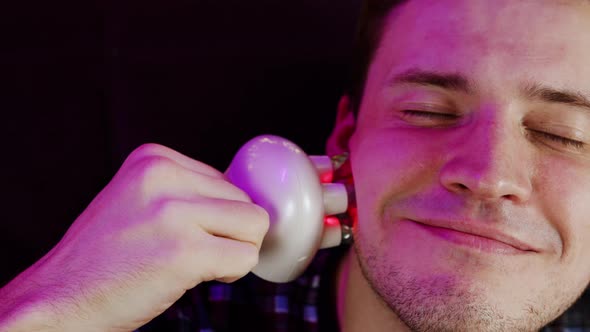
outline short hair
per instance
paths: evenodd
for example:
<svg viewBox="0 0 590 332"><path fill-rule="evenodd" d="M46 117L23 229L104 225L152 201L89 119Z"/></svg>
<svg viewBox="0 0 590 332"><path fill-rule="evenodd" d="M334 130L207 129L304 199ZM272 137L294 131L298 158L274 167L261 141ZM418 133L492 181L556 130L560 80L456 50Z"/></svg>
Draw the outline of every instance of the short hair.
<svg viewBox="0 0 590 332"><path fill-rule="evenodd" d="M409 0L362 0L360 16L357 25L357 29L354 43L347 94L351 101L351 110L357 114L361 104L369 67L372 61L377 48L378 48L382 37L385 20L390 12L393 8L408 1Z"/></svg>

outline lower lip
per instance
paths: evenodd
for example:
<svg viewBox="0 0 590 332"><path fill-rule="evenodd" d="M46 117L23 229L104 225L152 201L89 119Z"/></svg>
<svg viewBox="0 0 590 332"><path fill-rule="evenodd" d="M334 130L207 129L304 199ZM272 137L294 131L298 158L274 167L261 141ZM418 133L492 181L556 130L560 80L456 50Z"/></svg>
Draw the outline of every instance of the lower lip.
<svg viewBox="0 0 590 332"><path fill-rule="evenodd" d="M477 251L496 254L508 255L512 255L529 253L529 251L521 250L505 243L484 237L466 233L446 228L437 227L431 226L416 222L413 222L414 224L437 237L460 246L469 248Z"/></svg>

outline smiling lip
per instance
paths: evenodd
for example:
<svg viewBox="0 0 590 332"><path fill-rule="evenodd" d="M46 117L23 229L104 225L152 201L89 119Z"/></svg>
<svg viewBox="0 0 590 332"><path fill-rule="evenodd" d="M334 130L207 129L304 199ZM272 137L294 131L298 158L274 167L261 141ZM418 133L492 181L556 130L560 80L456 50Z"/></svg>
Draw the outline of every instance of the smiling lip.
<svg viewBox="0 0 590 332"><path fill-rule="evenodd" d="M455 244L472 248L481 251L499 254L520 254L536 252L531 246L513 237L500 232L494 229L487 228L465 223L437 221L430 221L423 222L410 220L419 227L433 235Z"/></svg>

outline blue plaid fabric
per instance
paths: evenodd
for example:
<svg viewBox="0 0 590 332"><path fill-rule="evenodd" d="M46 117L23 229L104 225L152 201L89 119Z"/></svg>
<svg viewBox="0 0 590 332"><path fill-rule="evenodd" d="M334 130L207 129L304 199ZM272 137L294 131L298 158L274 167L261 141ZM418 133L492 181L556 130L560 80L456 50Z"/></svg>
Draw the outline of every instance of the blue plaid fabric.
<svg viewBox="0 0 590 332"><path fill-rule="evenodd" d="M167 311L137 331L139 332L162 331L181 332L273 331L282 332L309 331L338 332L338 325L336 319L334 285L333 281L337 263L346 248L321 250L305 274L293 282L284 284L276 284L264 281L251 274L232 284L213 282L202 284L187 293ZM544 328L542 332L590 332L590 296L587 291L577 303L559 318Z"/></svg>
<svg viewBox="0 0 590 332"><path fill-rule="evenodd" d="M338 332L334 302L335 297L333 280L338 260L345 249L335 248L320 251L304 275L289 283L277 284L265 281L251 274L231 284L211 282L200 285L188 292L168 310L137 331L146 332L152 331L205 332L248 331L271 331L284 332L307 331Z"/></svg>

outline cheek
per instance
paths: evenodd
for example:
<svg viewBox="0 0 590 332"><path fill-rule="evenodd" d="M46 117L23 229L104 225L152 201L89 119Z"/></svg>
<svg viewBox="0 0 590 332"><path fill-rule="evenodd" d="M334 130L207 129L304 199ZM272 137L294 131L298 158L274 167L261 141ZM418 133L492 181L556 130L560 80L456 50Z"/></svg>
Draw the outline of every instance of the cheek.
<svg viewBox="0 0 590 332"><path fill-rule="evenodd" d="M351 165L354 176L357 205L359 216L359 228L367 227L364 223L369 220L373 227L382 227L376 223L382 219L383 209L390 200L394 200L413 195L424 190L427 186L438 185L438 171L443 161L444 154L440 146L433 144L432 138L421 137L421 135L411 134L399 129L392 130L374 129L361 134L363 139L355 139L351 145Z"/></svg>
<svg viewBox="0 0 590 332"><path fill-rule="evenodd" d="M576 259L584 259L589 261L586 265L590 266L590 173L587 165L572 165L571 161L552 160L544 163L534 187L538 193L538 202L544 214L560 234L562 245L561 259L566 263Z"/></svg>
<svg viewBox="0 0 590 332"><path fill-rule="evenodd" d="M578 165L566 160L552 159L542 164L534 185L536 194L534 204L538 206L553 228L558 232L561 242L561 247L552 258L552 265L555 269L555 273L568 280L572 287L577 284L581 288L585 287L590 280L590 173L588 165Z"/></svg>

